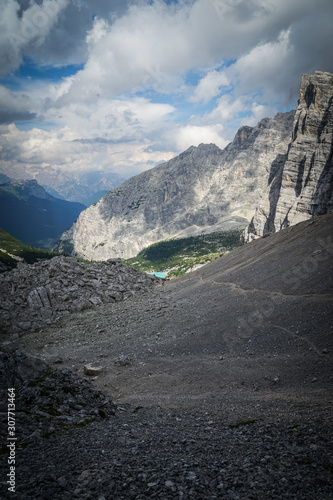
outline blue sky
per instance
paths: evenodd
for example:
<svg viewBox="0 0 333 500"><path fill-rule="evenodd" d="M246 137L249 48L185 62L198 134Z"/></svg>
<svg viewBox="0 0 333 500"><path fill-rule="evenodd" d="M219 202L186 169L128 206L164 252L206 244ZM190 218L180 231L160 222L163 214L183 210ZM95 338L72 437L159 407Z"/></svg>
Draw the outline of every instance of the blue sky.
<svg viewBox="0 0 333 500"><path fill-rule="evenodd" d="M160 0L153 1L57 0L0 0L2 16L0 26L0 171L11 177L44 177L61 174L79 179L81 174L96 171L115 173L125 178L169 159L192 145L213 142L223 149L241 125L254 125L264 117L296 107L302 74L319 70L333 72L332 44L333 1L329 0Z"/></svg>

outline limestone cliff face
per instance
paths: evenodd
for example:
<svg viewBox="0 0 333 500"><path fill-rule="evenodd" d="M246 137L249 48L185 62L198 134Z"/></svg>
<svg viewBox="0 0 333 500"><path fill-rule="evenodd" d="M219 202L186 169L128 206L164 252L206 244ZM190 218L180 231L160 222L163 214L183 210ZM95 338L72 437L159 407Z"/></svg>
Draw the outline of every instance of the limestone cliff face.
<svg viewBox="0 0 333 500"><path fill-rule="evenodd" d="M253 208L266 186L271 166L287 149L291 134L294 111L278 115L272 119L264 119L255 127L241 127L234 139L223 151L213 144L191 147L174 159L130 179L106 195L96 204L83 211L71 229L62 235L58 250L71 248L74 255L90 259L106 260L112 257L132 258L143 248L155 242L172 237L179 237L245 226L249 223L253 214Z"/></svg>
<svg viewBox="0 0 333 500"><path fill-rule="evenodd" d="M286 155L282 155L276 165L272 165L268 186L256 209L255 214L249 226L244 233L244 241L250 241L267 233L278 231L284 228L298 223L311 217L333 212L333 74L317 72L313 75L303 75L300 90L300 97L295 114L291 142Z"/></svg>

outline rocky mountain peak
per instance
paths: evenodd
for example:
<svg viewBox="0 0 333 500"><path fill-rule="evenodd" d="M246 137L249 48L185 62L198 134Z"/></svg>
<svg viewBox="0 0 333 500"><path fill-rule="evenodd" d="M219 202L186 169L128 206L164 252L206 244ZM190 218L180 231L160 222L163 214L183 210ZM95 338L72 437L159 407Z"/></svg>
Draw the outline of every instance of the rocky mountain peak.
<svg viewBox="0 0 333 500"><path fill-rule="evenodd" d="M244 234L244 241L250 241L267 233L278 231L284 228L315 216L333 212L333 74L318 71L313 75L303 75L300 90L300 96L295 114L291 142L286 155L281 157L279 162L271 167L268 185L256 209L254 217Z"/></svg>
<svg viewBox="0 0 333 500"><path fill-rule="evenodd" d="M236 135L235 140L222 150L214 144L201 144L197 147L192 146L176 157L169 161L129 179L106 195L95 205L82 212L70 230L65 232L56 248L58 250L73 248L73 254L90 259L105 260L111 257L133 258L141 249L164 239L228 230L246 226L250 220L253 213L253 207L265 187L269 173L269 167L278 155L285 152L292 132L293 112L281 114L274 118L263 120L255 127L243 127Z"/></svg>

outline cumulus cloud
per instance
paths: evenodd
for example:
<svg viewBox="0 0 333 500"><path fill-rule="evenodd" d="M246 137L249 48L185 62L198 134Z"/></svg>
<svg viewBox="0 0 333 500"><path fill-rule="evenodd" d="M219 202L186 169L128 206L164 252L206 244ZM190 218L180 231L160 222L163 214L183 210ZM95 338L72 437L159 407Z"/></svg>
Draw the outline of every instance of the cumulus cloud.
<svg viewBox="0 0 333 500"><path fill-rule="evenodd" d="M161 0L131 4L123 15L113 20L97 17L86 37L87 59L83 69L63 82L58 88L53 106L63 107L76 102L87 102L96 103L101 97L112 98L126 92L152 89L160 93L170 94L181 93L193 103L207 103L224 93L225 88L233 88L235 99L244 94L262 92L261 104L266 100L274 100L290 106L296 99L301 74L314 66L318 60L326 61L327 70L331 70L332 64L329 49L316 41L317 34L306 31L300 38L300 26L325 18L325 10L332 11L329 0L298 0L291 2L284 0L273 4L265 0L198 0L191 2L178 2L168 5ZM195 69L205 73L191 93L185 83L187 71ZM311 62L304 63L303 51L304 41L311 39L312 55ZM222 70L210 69L214 65L229 62ZM327 38L333 38L326 29ZM304 64L297 64L298 59Z"/></svg>
<svg viewBox="0 0 333 500"><path fill-rule="evenodd" d="M88 58L83 70L74 77L63 101L96 96L97 91L109 96L113 96L140 86L150 86L159 90L163 89L163 83L180 75L184 75L188 70L202 66L207 66L220 61L242 57L254 47L269 43L274 43L299 13L300 1L290 2L283 0L274 6L266 0L239 1L235 2L200 0L193 2L182 2L169 5L160 0L152 3L146 2L131 5L126 13L111 23L107 19L95 18L93 26L86 37ZM213 72L202 80L192 99L196 100L213 98L221 86L228 84L219 73ZM315 11L314 0L302 0L302 16ZM227 7L221 13L220 4ZM172 91L176 90L173 84Z"/></svg>
<svg viewBox="0 0 333 500"><path fill-rule="evenodd" d="M26 164L36 168L49 168L52 164L63 170L111 169L133 174L169 158L192 145L209 141L223 148L241 124L255 125L261 118L295 106L302 73L313 73L316 69L333 72L333 61L331 56L333 5L332 0L278 0L180 0L176 1L120 0L0 0L3 15L0 33L0 67L4 75L18 68L27 55L37 64L59 66L80 63L80 70L59 80L20 79L11 90L4 80L0 89L1 119L4 124L35 118L49 125L24 131L13 125L0 129L1 158L8 165Z"/></svg>
<svg viewBox="0 0 333 500"><path fill-rule="evenodd" d="M70 129L72 136L76 139L95 139L99 138L113 142L146 141L149 136L164 128L170 114L174 113L174 107L168 104L151 102L147 99L142 97L134 97L131 99L99 99L95 106L89 104L75 103L61 109L54 108L49 110L48 117L49 119Z"/></svg>
<svg viewBox="0 0 333 500"><path fill-rule="evenodd" d="M204 102L209 102L213 98L219 95L222 87L226 87L230 84L229 80L224 72L213 70L206 75L202 78L197 86L193 95L190 100L193 102L203 101Z"/></svg>
<svg viewBox="0 0 333 500"><path fill-rule="evenodd" d="M191 145L197 146L202 143L213 143L223 149L228 143L228 141L222 137L223 129L222 125L216 124L215 125L205 126L192 125L188 125L181 127L175 131L175 144L178 151L182 151L186 149Z"/></svg>

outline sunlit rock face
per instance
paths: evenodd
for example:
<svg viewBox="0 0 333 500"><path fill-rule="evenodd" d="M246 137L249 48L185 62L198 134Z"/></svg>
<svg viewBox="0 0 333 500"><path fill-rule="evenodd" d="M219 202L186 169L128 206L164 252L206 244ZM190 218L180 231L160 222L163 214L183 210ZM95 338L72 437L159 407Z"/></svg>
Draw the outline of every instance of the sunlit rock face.
<svg viewBox="0 0 333 500"><path fill-rule="evenodd" d="M237 133L233 141L223 150L212 144L202 144L197 147L191 147L173 159L152 169L130 179L108 193L96 204L83 211L73 226L63 234L57 248L88 259L105 260L115 257L129 258L135 256L143 248L155 242L174 237L180 237L244 227L250 222L255 206L266 187L271 169L286 152L291 136L294 112L278 114L272 119L265 118L255 127L243 126Z"/></svg>
<svg viewBox="0 0 333 500"><path fill-rule="evenodd" d="M244 234L244 241L250 241L267 233L277 231L315 216L333 212L333 74L317 72L313 75L303 75L300 90L300 95L294 119L292 136L290 145L286 155L281 157L279 162L272 166L267 188L256 209L254 217Z"/></svg>

